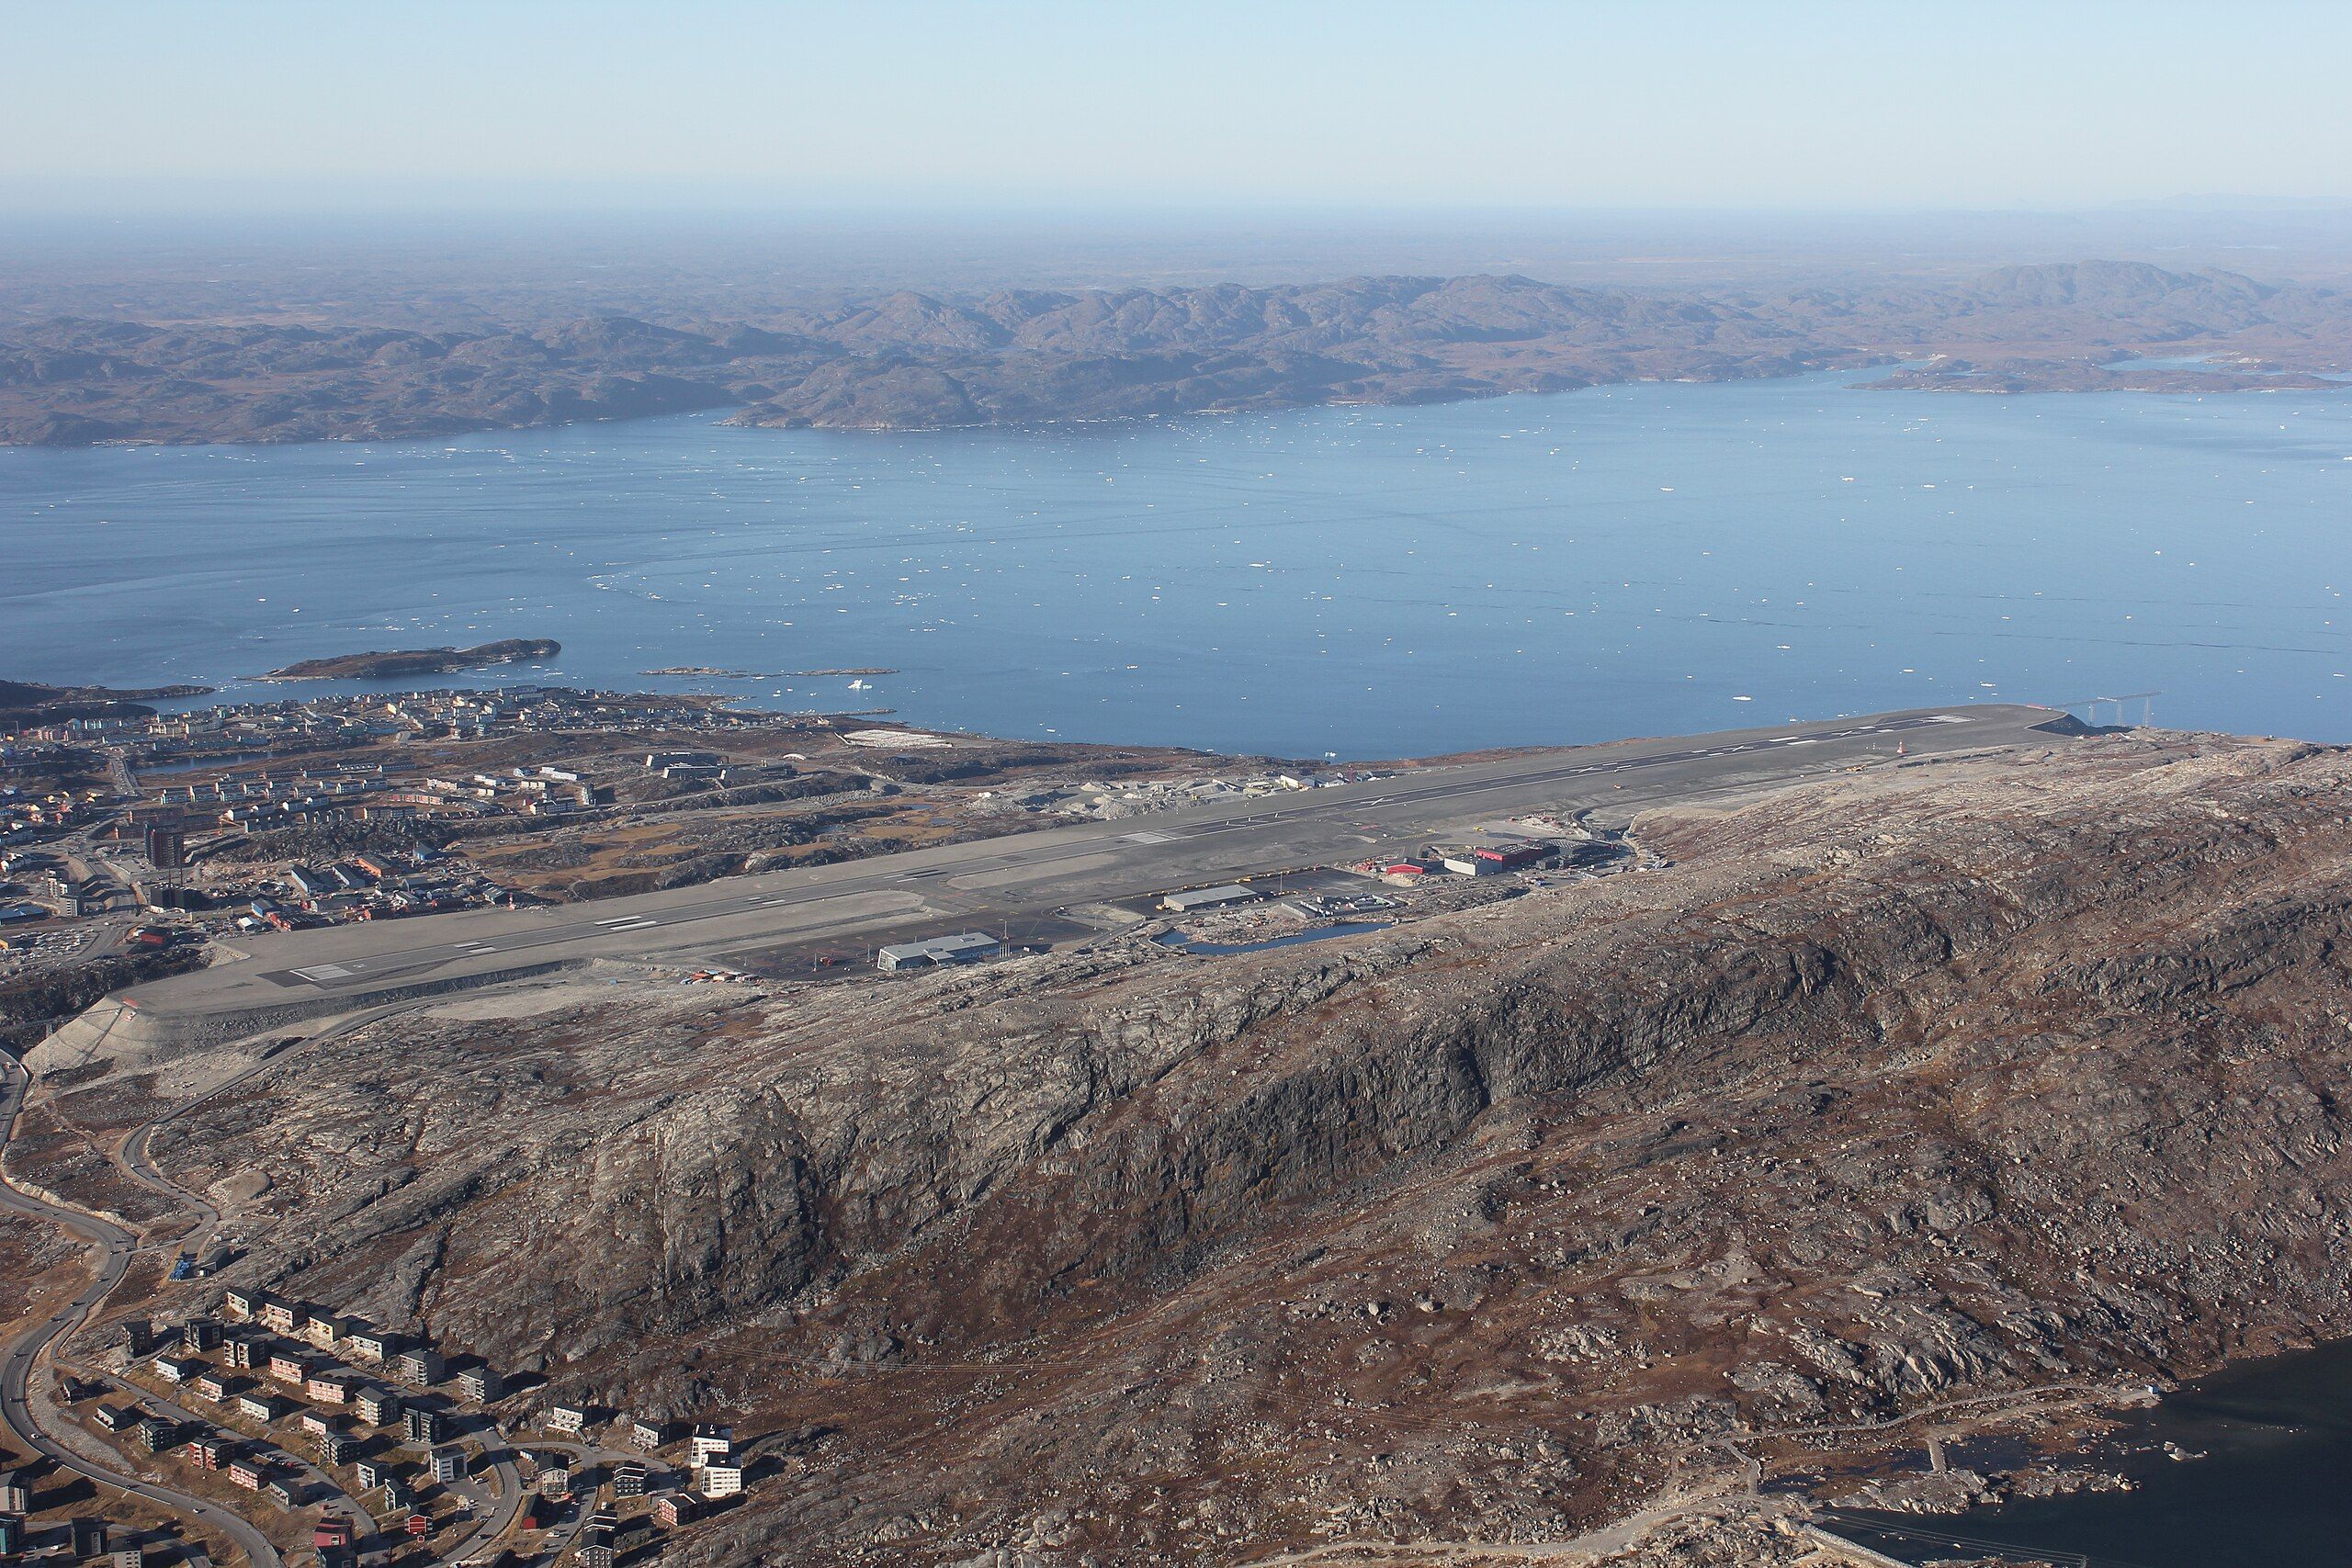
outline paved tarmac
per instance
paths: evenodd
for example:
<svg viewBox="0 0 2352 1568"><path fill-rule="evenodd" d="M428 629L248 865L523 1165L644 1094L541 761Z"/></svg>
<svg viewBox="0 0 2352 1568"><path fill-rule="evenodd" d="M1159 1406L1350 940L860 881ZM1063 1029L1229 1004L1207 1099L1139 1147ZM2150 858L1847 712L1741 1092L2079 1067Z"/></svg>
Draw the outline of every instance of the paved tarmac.
<svg viewBox="0 0 2352 1568"><path fill-rule="evenodd" d="M1506 758L1412 770L1385 779L1101 823L1092 822L582 905L462 913L271 934L241 942L244 958L138 987L121 999L149 1030L232 1026L240 1016L297 1004L315 1011L388 999L414 986L491 978L547 964L600 958L708 961L762 946L854 938L856 947L951 929L993 930L1078 904L1112 902L1140 909L1166 891L1411 850L1510 815L1595 808L1605 814L1800 782L1894 756L1899 743L1912 755L2058 741L2037 728L2063 717L2052 709L1988 704L1517 754Z"/></svg>
<svg viewBox="0 0 2352 1568"><path fill-rule="evenodd" d="M2050 709L1985 705L1527 753L1476 762L1412 770L1385 780L1103 823L1086 823L583 906L452 915L261 938L236 962L138 987L122 1000L147 1020L232 1026L243 1016L300 1001L348 1015L322 1039L397 1009L393 999L418 984L479 979L588 958L694 958L768 944L854 937L861 944L951 926L983 928L1038 919L1070 905L1115 901L1139 909L1164 891L1416 850L1509 816L1593 808L1614 817L1654 805L1779 787L1894 757L1898 743L1912 755L2057 742ZM82 1322L121 1278L140 1238L98 1216L58 1208L0 1183L0 1208L74 1228L97 1247L98 1278L0 1353L0 1419L31 1447L74 1470L215 1525L234 1538L260 1568L274 1568L277 1554L248 1523L184 1495L82 1460L40 1432L28 1404L28 1376L39 1353ZM523 1494L511 1453L493 1442L484 1451L501 1491L452 1556L487 1545L512 1521ZM130 1174L183 1200L191 1247L209 1247L218 1218L205 1202L170 1187L144 1153L154 1122L137 1130L123 1152ZM25 1089L22 1068L8 1061L0 1086L0 1145L4 1145ZM197 1104L270 1066L265 1058L212 1088Z"/></svg>

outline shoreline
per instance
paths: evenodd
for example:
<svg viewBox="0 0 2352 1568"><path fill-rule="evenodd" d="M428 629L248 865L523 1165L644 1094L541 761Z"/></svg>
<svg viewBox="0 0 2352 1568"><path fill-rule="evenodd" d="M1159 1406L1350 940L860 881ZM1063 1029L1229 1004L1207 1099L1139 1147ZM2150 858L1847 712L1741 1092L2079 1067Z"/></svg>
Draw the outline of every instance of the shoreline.
<svg viewBox="0 0 2352 1568"><path fill-rule="evenodd" d="M622 314L519 321L472 315L436 329L386 326L361 314L295 327L174 316L168 294L120 305L125 320L31 315L0 336L0 348L60 358L69 374L0 389L0 445L42 447L402 440L691 413L736 426L910 432L1159 419L1340 406L1403 406L1658 380L1731 381L1893 366L1922 389L2076 390L2112 385L2185 394L2299 388L2352 365L2352 327L2340 295L2316 286L2088 259L2002 268L1920 287L1863 277L1793 289L1557 285L1518 275L1366 276L1283 284L892 295L775 305L759 319L696 318L692 326ZM449 353L464 353L475 373L460 387L435 373ZM321 372L343 342L364 370ZM191 355L207 357L204 381L185 374ZM168 333L141 318L175 319Z"/></svg>
<svg viewBox="0 0 2352 1568"><path fill-rule="evenodd" d="M378 446L568 429L584 425L641 424L668 420L695 420L724 428L882 436L978 432L1059 432L1078 428L1133 429L1179 420L1211 420L1351 409L1380 411L1596 391L1648 384L1724 385L1886 371L1878 380L1848 380L1845 390L2014 397L2133 394L2170 398L2352 391L2352 377L2335 371L2160 371L2134 377L2126 366L2065 359L2025 376L2007 367L1978 371L1905 368L1919 362L1913 352L1856 356L1838 355L1776 372L1735 375L1663 374L1571 381L1567 384L1425 392L1396 399L1348 396L1215 404L1137 413L1038 415L971 421L761 420L741 418L757 405L673 409L519 423L436 422L394 430L368 429L283 437L233 434L217 430L125 434L74 441L48 441L0 433L0 452L198 448L251 449L360 445Z"/></svg>

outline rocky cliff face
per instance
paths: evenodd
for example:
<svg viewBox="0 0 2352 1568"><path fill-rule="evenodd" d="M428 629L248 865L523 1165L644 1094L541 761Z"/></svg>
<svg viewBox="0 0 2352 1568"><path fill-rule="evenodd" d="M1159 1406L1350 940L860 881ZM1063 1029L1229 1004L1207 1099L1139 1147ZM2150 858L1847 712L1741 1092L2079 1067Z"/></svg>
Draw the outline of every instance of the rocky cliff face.
<svg viewBox="0 0 2352 1568"><path fill-rule="evenodd" d="M1050 1562L1221 1560L1341 1535L1541 1540L1619 1513L1673 1478L1730 1468L1723 1435L1853 1428L1940 1400L2090 1379L2160 1375L2352 1326L2344 1106L2352 1046L2352 761L2307 746L2115 739L2041 758L1921 766L1642 825L1672 868L1318 946L1216 961L1115 949L903 983L853 984L735 1004L604 987L390 1020L159 1134L155 1155L195 1186L258 1168L270 1187L232 1220L257 1242L243 1269L297 1292L409 1324L616 1406L729 1414L762 1431L782 1473L686 1546L693 1562L965 1562L999 1548Z"/></svg>

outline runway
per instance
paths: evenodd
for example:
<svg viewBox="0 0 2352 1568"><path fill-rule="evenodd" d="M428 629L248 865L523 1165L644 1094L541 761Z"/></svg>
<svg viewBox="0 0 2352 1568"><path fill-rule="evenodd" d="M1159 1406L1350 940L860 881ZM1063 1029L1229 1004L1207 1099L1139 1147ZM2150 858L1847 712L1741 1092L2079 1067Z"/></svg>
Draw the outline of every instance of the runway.
<svg viewBox="0 0 2352 1568"><path fill-rule="evenodd" d="M248 1013L340 1010L414 993L415 987L472 981L602 957L702 959L778 944L853 939L857 945L956 929L994 929L1085 903L1139 903L1172 889L1410 851L1501 817L1592 808L1613 812L1795 783L1893 756L1899 743L1914 757L1991 747L2061 744L2052 709L1987 705L1515 754L1505 758L1416 769L1377 781L1107 822L1090 822L582 905L462 913L257 937L239 960L135 987L119 999L148 1032L179 1023L223 1026Z"/></svg>

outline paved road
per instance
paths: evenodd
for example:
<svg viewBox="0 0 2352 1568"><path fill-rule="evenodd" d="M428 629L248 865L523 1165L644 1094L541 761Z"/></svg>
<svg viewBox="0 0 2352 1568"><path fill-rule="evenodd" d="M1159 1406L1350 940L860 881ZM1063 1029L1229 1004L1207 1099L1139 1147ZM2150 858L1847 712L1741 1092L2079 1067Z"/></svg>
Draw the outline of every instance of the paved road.
<svg viewBox="0 0 2352 1568"><path fill-rule="evenodd" d="M567 1455L576 1474L593 1465L610 1466L623 1462L643 1462L658 1469L664 1468L639 1452L605 1448L598 1445L565 1439L534 1437L523 1440L524 1448ZM576 1492L565 1519L544 1536L539 1555L548 1562L557 1562L570 1549L596 1506L597 1491Z"/></svg>
<svg viewBox="0 0 2352 1568"><path fill-rule="evenodd" d="M1792 783L1907 749L1912 754L2056 740L2035 728L2061 716L2049 709L1987 705L1530 753L1479 762L1413 770L1381 781L1102 823L1081 824L567 908L466 913L254 938L244 959L137 987L122 999L150 1026L232 1027L241 1016L288 1005L360 1004L419 983L487 977L584 958L708 955L836 936L881 941L907 931L984 928L1085 902L1144 898L1161 891L1408 849L1493 819L1538 809L1624 808Z"/></svg>
<svg viewBox="0 0 2352 1568"><path fill-rule="evenodd" d="M272 1463L295 1471L325 1513L339 1514L353 1526L356 1539L366 1543L375 1533L375 1519L320 1466L300 1450L266 1436L254 1444ZM174 1418L187 1427L214 1428L219 1424L197 1411L120 1378L109 1378L116 1387L148 1408ZM368 1560L383 1555L380 1551L369 1551Z"/></svg>
<svg viewBox="0 0 2352 1568"><path fill-rule="evenodd" d="M204 1196L170 1180L155 1167L146 1150L152 1134L162 1126L194 1111L220 1095L282 1064L284 1054L273 1052L131 1132L117 1154L119 1165L136 1179L193 1217L194 1223L182 1237L182 1248L200 1258L209 1249L220 1218L218 1209ZM374 1518L323 1470L295 1451L279 1450L284 1461L303 1473L309 1481L330 1494L328 1506L351 1519L362 1543L375 1534ZM397 1005L370 1010L341 1020L304 1042L305 1050L406 1010ZM200 1417L138 1390L148 1402L193 1422ZM381 1546L363 1553L363 1561L372 1561L384 1554ZM453 1562L468 1553L463 1550L448 1555Z"/></svg>
<svg viewBox="0 0 2352 1568"><path fill-rule="evenodd" d="M136 1235L96 1215L59 1208L0 1184L0 1206L49 1220L87 1235L104 1248L99 1279L74 1303L9 1348L0 1391L7 1424L37 1450L82 1472L193 1515L230 1535L246 1551L254 1568L273 1568L278 1559L257 1529L226 1509L83 1461L38 1434L28 1400L27 1380L41 1348L74 1330L118 1284L140 1242ZM209 1247L220 1216L209 1201L164 1177L146 1152L153 1131L282 1063L284 1056L272 1053L133 1131L119 1149L119 1163L130 1175L194 1218L182 1246L199 1254ZM445 1559L458 1562L500 1536L519 1509L520 1476L494 1427L481 1440L503 1491L485 1524ZM330 1494L328 1506L352 1519L364 1541L375 1531L372 1517L322 1470L291 1450L281 1450L285 1460ZM0 1109L0 1146L4 1148L29 1081L21 1065L7 1057L8 1082ZM307 1049L406 1010L390 1004L342 1018L304 1043ZM147 1404L191 1423L202 1417L131 1384L121 1385Z"/></svg>
<svg viewBox="0 0 2352 1568"><path fill-rule="evenodd" d="M153 1134L163 1126L193 1111L224 1093L281 1065L287 1059L282 1049L273 1049L248 1066L132 1131L119 1148L117 1160L127 1173L194 1219L190 1228L182 1234L181 1247L201 1258L214 1239L220 1216L217 1208L203 1195L170 1180L156 1168L147 1151ZM306 1050L408 1010L403 1004L390 1004L341 1017L300 1043Z"/></svg>
<svg viewBox="0 0 2352 1568"><path fill-rule="evenodd" d="M169 1508L196 1527L227 1535L244 1552L254 1568L279 1568L279 1555L261 1532L236 1516L182 1494L89 1461L49 1437L38 1425L28 1393L29 1374L43 1351L83 1324L121 1280L139 1241L131 1232L96 1216L50 1204L0 1181L0 1209L62 1226L88 1238L99 1251L97 1278L47 1319L21 1333L6 1349L6 1361L0 1364L0 1417L23 1443L64 1469ZM0 1151L12 1133L29 1080L20 1064L4 1056L6 1087L0 1089Z"/></svg>
<svg viewBox="0 0 2352 1568"><path fill-rule="evenodd" d="M463 1437L477 1441L498 1485L495 1498L476 1501L480 1522L461 1540L442 1552L441 1562L454 1564L484 1552L512 1527L521 1511L524 1496L521 1475L512 1448L492 1419L481 1418ZM469 1483L469 1491L478 1499L481 1488Z"/></svg>
<svg viewBox="0 0 2352 1568"><path fill-rule="evenodd" d="M1134 899L1173 888L1408 849L1485 821L1529 811L1603 807L1630 812L1649 805L1793 783L1905 749L1913 754L2051 742L2052 710L2003 705L1921 711L1699 737L1536 752L1483 762L1415 770L1381 781L1287 796L1050 829L575 908L464 915L340 928L258 941L244 960L138 987L123 1000L149 1017L232 1024L242 1014L295 1000L356 1010L315 1038L324 1040L401 1010L401 1003L367 1004L420 981L493 977L554 961L735 951L763 942L935 928L946 917L977 926L1087 901ZM109 1221L50 1205L0 1185L0 1205L75 1229L102 1249L98 1280L10 1348L0 1391L7 1421L32 1447L81 1472L198 1517L232 1536L258 1568L277 1568L277 1555L250 1524L176 1493L96 1467L43 1437L31 1421L25 1383L37 1354L84 1321L122 1277L138 1238ZM146 1155L153 1129L276 1064L264 1059L132 1134L121 1150L124 1168L192 1213L191 1245L208 1247L220 1216L204 1199L171 1185ZM505 1533L524 1495L513 1458L493 1433L481 1439L502 1493L492 1511L447 1558L461 1559ZM26 1085L12 1060L0 1145L12 1127Z"/></svg>

